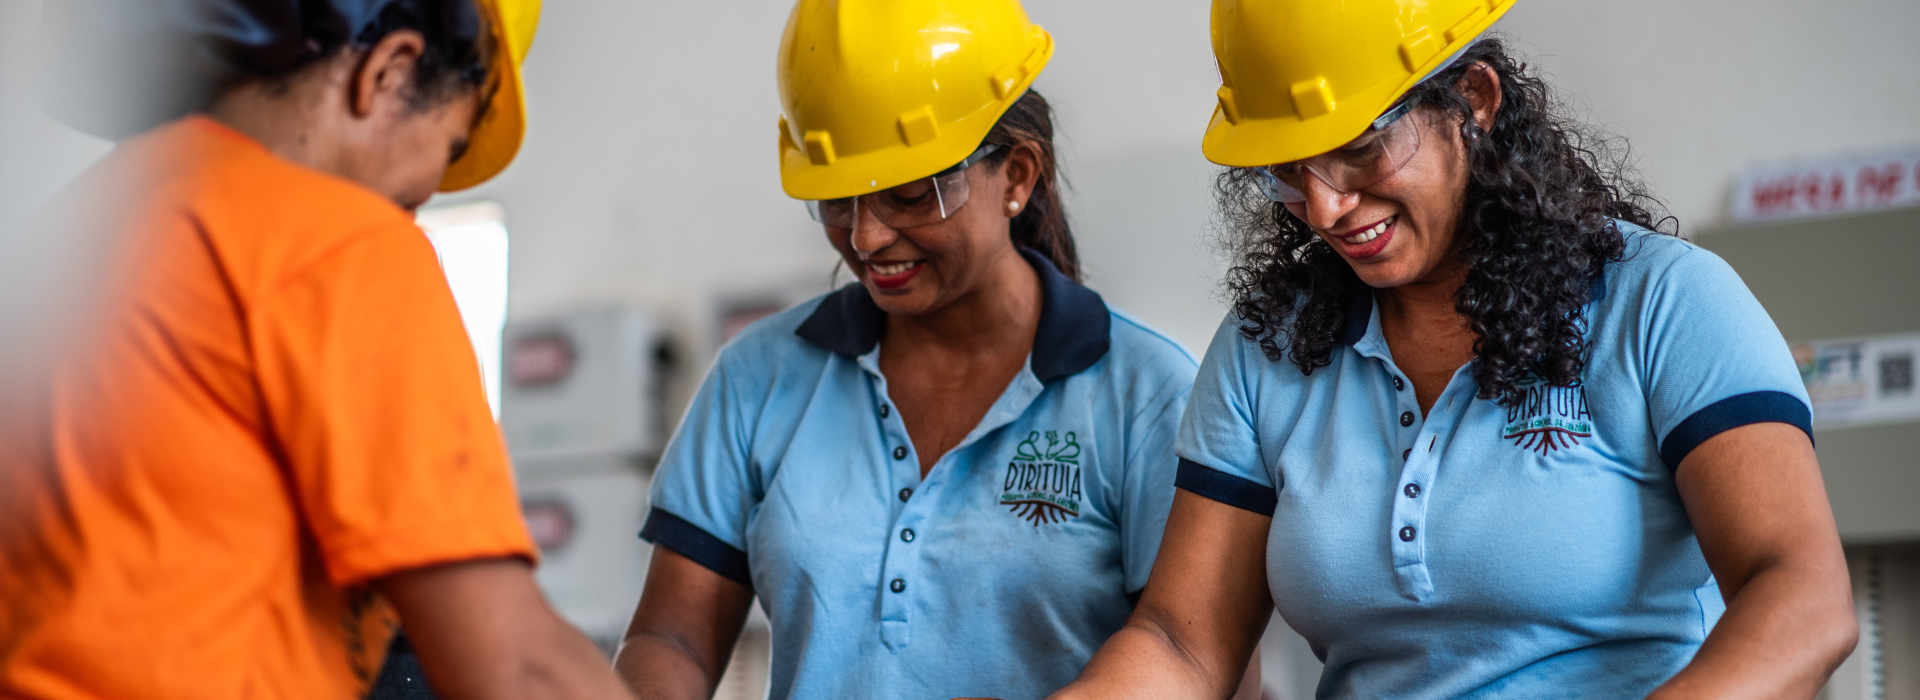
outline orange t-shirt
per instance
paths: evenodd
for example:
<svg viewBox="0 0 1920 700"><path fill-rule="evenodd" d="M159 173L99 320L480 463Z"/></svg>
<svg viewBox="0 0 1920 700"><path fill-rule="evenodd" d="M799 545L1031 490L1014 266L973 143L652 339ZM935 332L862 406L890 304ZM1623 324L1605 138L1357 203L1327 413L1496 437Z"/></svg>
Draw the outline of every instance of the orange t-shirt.
<svg viewBox="0 0 1920 700"><path fill-rule="evenodd" d="M0 698L357 698L366 694L398 619L368 584L380 576L426 565L486 557L534 557L506 458L460 318L428 240L402 209L364 187L278 159L258 143L207 118L191 117L124 143L54 200L54 212L92 223L59 232L78 241L88 274L61 314L74 340L48 361L30 392L15 387L0 420L0 466L13 515L0 517Z"/></svg>

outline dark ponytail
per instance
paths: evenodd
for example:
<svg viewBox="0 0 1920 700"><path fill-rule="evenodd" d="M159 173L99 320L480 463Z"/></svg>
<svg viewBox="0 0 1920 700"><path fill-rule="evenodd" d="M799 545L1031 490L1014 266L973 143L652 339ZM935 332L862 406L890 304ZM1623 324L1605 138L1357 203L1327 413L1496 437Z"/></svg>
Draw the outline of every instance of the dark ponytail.
<svg viewBox="0 0 1920 700"><path fill-rule="evenodd" d="M1054 127L1051 108L1047 100L1036 91L1030 89L1006 111L985 138L983 142L1002 146L987 158L987 162L998 168L1004 165L1014 146L1023 142L1031 144L1038 152L1039 175L1026 208L1011 220L1011 237L1016 244L1035 250L1048 258L1061 273L1076 281L1081 280L1076 246L1060 194L1062 183L1053 139Z"/></svg>

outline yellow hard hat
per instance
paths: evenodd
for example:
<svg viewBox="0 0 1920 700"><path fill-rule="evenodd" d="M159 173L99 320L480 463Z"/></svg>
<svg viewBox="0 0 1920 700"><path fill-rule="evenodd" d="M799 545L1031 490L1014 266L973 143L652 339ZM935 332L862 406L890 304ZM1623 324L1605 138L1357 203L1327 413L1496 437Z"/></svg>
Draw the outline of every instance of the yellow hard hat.
<svg viewBox="0 0 1920 700"><path fill-rule="evenodd" d="M778 80L783 116L780 122L780 167L784 192L797 199L833 199L869 193L932 175L959 162L975 150L1003 113L1022 95L1053 54L1052 36L1030 21L1017 0L799 0L787 23L779 51Z"/></svg>
<svg viewBox="0 0 1920 700"><path fill-rule="evenodd" d="M1227 166L1250 167L1297 160L1331 151L1361 134L1393 102L1467 46L1513 6L1511 0L1213 0L1211 26L1212 42L1222 79L1216 108L1203 140L1203 152L1210 161Z"/></svg>
<svg viewBox="0 0 1920 700"><path fill-rule="evenodd" d="M439 187L442 192L456 191L479 185L502 171L514 158L521 144L525 129L525 104L521 67L537 29L542 0L473 0L486 16L494 38L493 65L490 72L497 84L482 118L470 136L468 149L447 170Z"/></svg>

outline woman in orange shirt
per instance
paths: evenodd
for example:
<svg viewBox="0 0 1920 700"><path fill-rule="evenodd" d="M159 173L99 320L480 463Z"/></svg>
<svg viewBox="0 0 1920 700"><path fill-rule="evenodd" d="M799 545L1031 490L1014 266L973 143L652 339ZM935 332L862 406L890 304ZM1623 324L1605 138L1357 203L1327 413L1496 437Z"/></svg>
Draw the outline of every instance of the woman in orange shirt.
<svg viewBox="0 0 1920 700"><path fill-rule="evenodd" d="M58 64L73 66L47 104L70 123L125 140L54 200L39 249L10 250L0 277L26 286L3 311L10 330L0 382L0 697L363 697L401 621L445 698L625 697L597 650L546 606L529 573L536 554L521 522L510 473L452 297L411 212L437 190L465 188L493 176L511 159L523 132L518 64L530 41L538 4L521 1L66 0L48 2L43 25ZM101 55L102 47L135 47L122 56Z"/></svg>

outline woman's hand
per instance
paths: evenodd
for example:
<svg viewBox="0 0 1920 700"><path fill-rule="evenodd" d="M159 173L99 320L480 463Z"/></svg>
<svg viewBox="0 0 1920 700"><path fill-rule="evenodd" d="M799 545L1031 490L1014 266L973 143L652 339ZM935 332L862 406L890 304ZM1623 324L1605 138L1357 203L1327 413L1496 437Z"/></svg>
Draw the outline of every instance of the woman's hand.
<svg viewBox="0 0 1920 700"><path fill-rule="evenodd" d="M1176 493L1156 563L1139 605L1125 626L1104 644L1076 681L1051 697L1057 700L1077 698L1224 698L1241 689L1250 660L1273 609L1266 582L1265 555L1270 518L1181 490Z"/></svg>
<svg viewBox="0 0 1920 700"><path fill-rule="evenodd" d="M1727 610L1689 665L1649 697L1660 700L1687 698L1812 698L1854 647L1858 633L1845 561L1811 441L1800 429L1784 423L1761 423L1728 430L1702 443L1683 460L1676 473L1676 485L1697 533L1700 546L1726 600Z"/></svg>
<svg viewBox="0 0 1920 700"><path fill-rule="evenodd" d="M614 662L615 671L638 697L648 700L665 699L705 700L711 697L725 670L754 598L753 589L724 577L665 547L654 547L643 594Z"/></svg>

